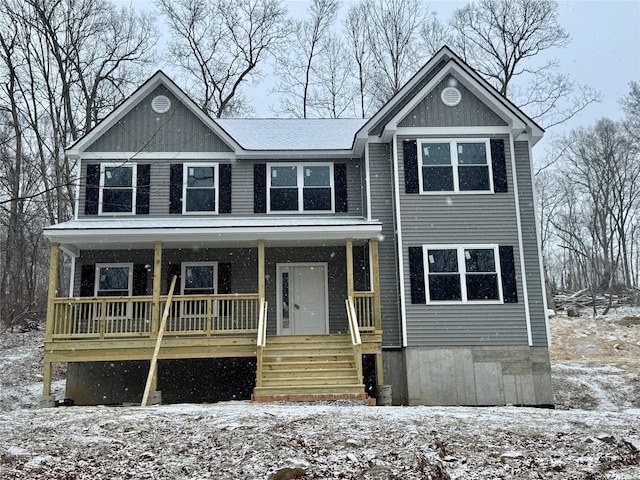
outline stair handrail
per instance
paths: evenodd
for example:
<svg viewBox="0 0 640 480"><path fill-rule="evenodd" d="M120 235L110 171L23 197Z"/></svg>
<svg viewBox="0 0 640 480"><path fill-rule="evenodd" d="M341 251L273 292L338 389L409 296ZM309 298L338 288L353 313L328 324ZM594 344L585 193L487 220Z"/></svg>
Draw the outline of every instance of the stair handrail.
<svg viewBox="0 0 640 480"><path fill-rule="evenodd" d="M257 350L256 354L257 358L256 384L257 388L262 386L262 369L264 348L266 344L267 308L268 304L262 296L260 299L257 338Z"/></svg>
<svg viewBox="0 0 640 480"><path fill-rule="evenodd" d="M362 359L362 344L355 307L354 305L353 298L349 296L345 301L349 326L349 330L351 337L353 347L357 373L360 383L363 383Z"/></svg>

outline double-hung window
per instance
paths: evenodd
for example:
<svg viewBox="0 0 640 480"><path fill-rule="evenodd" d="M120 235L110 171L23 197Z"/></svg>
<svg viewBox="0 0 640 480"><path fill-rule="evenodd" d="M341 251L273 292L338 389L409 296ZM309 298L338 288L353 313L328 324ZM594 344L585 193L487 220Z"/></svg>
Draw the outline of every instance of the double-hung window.
<svg viewBox="0 0 640 480"><path fill-rule="evenodd" d="M104 264L98 263L96 269L95 296L132 296L132 286L133 264L128 263Z"/></svg>
<svg viewBox="0 0 640 480"><path fill-rule="evenodd" d="M218 269L217 262L184 262L181 269L182 279L181 291L182 295L211 295L217 293ZM196 329L205 330L207 319L218 315L218 301L211 302L205 299L193 299L187 301L181 302L181 322L187 322L191 325L189 329ZM183 326L180 328L187 328Z"/></svg>
<svg viewBox="0 0 640 480"><path fill-rule="evenodd" d="M182 265L182 295L210 294L215 294L217 290L217 281L218 273L217 262L184 262Z"/></svg>
<svg viewBox="0 0 640 480"><path fill-rule="evenodd" d="M210 163L204 164L184 164L183 177L183 214L205 214L218 213L218 165Z"/></svg>
<svg viewBox="0 0 640 480"><path fill-rule="evenodd" d="M498 247L493 245L473 247L454 247L424 246L425 271L428 297L428 302L502 302L502 297L499 264Z"/></svg>
<svg viewBox="0 0 640 480"><path fill-rule="evenodd" d="M332 164L282 164L268 164L268 182L267 186L268 194L268 212L334 212L334 176Z"/></svg>
<svg viewBox="0 0 640 480"><path fill-rule="evenodd" d="M136 165L129 163L121 163L107 164L103 163L100 167L99 213L100 214L133 214L136 210Z"/></svg>
<svg viewBox="0 0 640 480"><path fill-rule="evenodd" d="M489 140L479 139L447 139L445 140L418 140L418 147L420 167L420 184L422 193L451 192L492 192L491 160Z"/></svg>

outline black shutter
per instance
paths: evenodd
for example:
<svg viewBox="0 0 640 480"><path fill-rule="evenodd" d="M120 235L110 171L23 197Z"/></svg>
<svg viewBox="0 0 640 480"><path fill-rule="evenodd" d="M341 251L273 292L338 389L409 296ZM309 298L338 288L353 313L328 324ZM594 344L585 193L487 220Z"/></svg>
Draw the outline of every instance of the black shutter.
<svg viewBox="0 0 640 480"><path fill-rule="evenodd" d="M231 277L232 263L218 263L218 293L223 294L228 294L232 293L231 288Z"/></svg>
<svg viewBox="0 0 640 480"><path fill-rule="evenodd" d="M147 280L148 272L146 264L135 264L133 270L133 280L132 291L134 296L142 296L147 295Z"/></svg>
<svg viewBox="0 0 640 480"><path fill-rule="evenodd" d="M518 303L516 276L513 250L513 246L499 246L500 263L504 303Z"/></svg>
<svg viewBox="0 0 640 480"><path fill-rule="evenodd" d="M223 164L219 166L219 213L231 213L232 195L231 174L232 166L229 164Z"/></svg>
<svg viewBox="0 0 640 480"><path fill-rule="evenodd" d="M100 170L100 164L87 164L85 199L85 215L98 215L99 192Z"/></svg>
<svg viewBox="0 0 640 480"><path fill-rule="evenodd" d="M503 139L491 139L490 142L493 174L494 192L499 193L503 193L508 192L508 187L504 141Z"/></svg>
<svg viewBox="0 0 640 480"><path fill-rule="evenodd" d="M335 212L348 212L347 191L347 168L346 164L334 164L334 176L335 198Z"/></svg>
<svg viewBox="0 0 640 480"><path fill-rule="evenodd" d="M180 293L181 283L181 263L170 263L167 267L167 284L166 288L167 290L167 295L170 287L173 276L177 276L176 285L175 284L174 294L176 295Z"/></svg>
<svg viewBox="0 0 640 480"><path fill-rule="evenodd" d="M150 184L150 164L138 164L137 167L136 204L136 214L149 214Z"/></svg>
<svg viewBox="0 0 640 480"><path fill-rule="evenodd" d="M183 164L171 164L170 169L170 204L169 213L174 214L182 214L182 200L183 174Z"/></svg>
<svg viewBox="0 0 640 480"><path fill-rule="evenodd" d="M411 304L422 304L426 303L425 279L424 272L423 249L422 247L409 247L409 262L410 272L411 294Z"/></svg>
<svg viewBox="0 0 640 480"><path fill-rule="evenodd" d="M417 142L414 140L405 140L403 143L404 171L405 181L405 193L419 193L417 146Z"/></svg>
<svg viewBox="0 0 640 480"><path fill-rule="evenodd" d="M95 265L90 264L88 265L82 265L81 269L80 290L80 297L93 297L95 294Z"/></svg>
<svg viewBox="0 0 640 480"><path fill-rule="evenodd" d="M267 196L266 187L266 164L254 164L254 213L266 213L266 200Z"/></svg>

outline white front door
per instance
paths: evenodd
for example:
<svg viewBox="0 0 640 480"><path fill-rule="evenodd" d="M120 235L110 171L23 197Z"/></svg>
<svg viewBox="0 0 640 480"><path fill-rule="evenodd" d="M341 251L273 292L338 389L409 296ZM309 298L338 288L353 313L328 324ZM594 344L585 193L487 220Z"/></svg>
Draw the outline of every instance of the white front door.
<svg viewBox="0 0 640 480"><path fill-rule="evenodd" d="M328 334L328 320L327 266L323 263L314 263L312 264L279 264L277 268L279 281L278 288L278 334Z"/></svg>

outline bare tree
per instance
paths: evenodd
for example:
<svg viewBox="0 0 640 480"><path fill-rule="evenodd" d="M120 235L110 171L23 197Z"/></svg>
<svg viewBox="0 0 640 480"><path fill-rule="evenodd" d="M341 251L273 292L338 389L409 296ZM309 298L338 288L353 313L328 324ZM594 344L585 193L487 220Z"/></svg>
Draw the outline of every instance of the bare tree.
<svg viewBox="0 0 640 480"><path fill-rule="evenodd" d="M8 326L40 317L47 284L46 245L40 233L46 224L67 220L72 212L76 166L64 154L64 148L89 130L119 103L141 79L148 64L156 38L156 32L149 18L130 9L118 9L107 0L81 0L70 2L63 0L6 0L0 7L0 75L7 80L0 85L0 129L2 136L0 147L0 228L3 264L0 280L0 321Z"/></svg>
<svg viewBox="0 0 640 480"><path fill-rule="evenodd" d="M456 11L450 23L453 33L452 41L454 47L470 65L495 86L500 93L510 99L546 128L559 124L571 118L590 104L599 100L599 94L589 87L578 85L566 75L559 72L559 63L555 60L539 63L540 53L555 48L565 47L571 39L558 20L558 6L556 0L480 0Z"/></svg>
<svg viewBox="0 0 640 480"><path fill-rule="evenodd" d="M630 83L630 92L620 101L625 115L625 125L627 132L636 144L636 148L640 148L640 82L636 81Z"/></svg>
<svg viewBox="0 0 640 480"><path fill-rule="evenodd" d="M274 54L287 36L289 28L286 18L286 12L279 0L157 0L156 4L166 19L171 35L168 47L168 61L179 67L186 76L187 88L203 109L215 117L232 116L249 110L240 90L247 81L258 77L258 68L268 54Z"/></svg>
<svg viewBox="0 0 640 480"><path fill-rule="evenodd" d="M312 0L309 9L309 17L305 20L296 22L293 31L293 35L289 42L289 49L288 54L280 56L276 64L275 70L280 79L275 91L282 94L281 104L278 112L294 117L307 118L311 115L310 108L311 99L317 94L313 90L320 82L317 76L320 61L319 57L323 54L331 27L335 20L338 6L337 0Z"/></svg>
<svg viewBox="0 0 640 480"><path fill-rule="evenodd" d="M356 106L354 100L357 94L357 89L352 76L353 69L350 58L340 37L331 34L324 41L318 67L315 72L318 84L309 97L309 109L313 116L328 118L352 117L356 115Z"/></svg>
<svg viewBox="0 0 640 480"><path fill-rule="evenodd" d="M375 108L379 107L395 94L428 58L433 52L428 50L421 42L420 34L422 25L430 21L429 13L425 9L424 3L419 0L365 0L365 10L367 14L367 39L372 61L372 72L370 85L371 97Z"/></svg>
<svg viewBox="0 0 640 480"><path fill-rule="evenodd" d="M630 257L631 233L636 225L640 196L640 186L636 183L640 172L640 159L621 124L604 118L593 127L577 129L561 141L566 145L563 156L563 201L557 215L549 217L564 245L578 261L585 261L589 264L592 292L607 292L611 294L618 286L631 287L634 279Z"/></svg>
<svg viewBox="0 0 640 480"><path fill-rule="evenodd" d="M367 97L367 90L369 85L370 71L370 52L368 46L367 21L368 15L367 7L365 3L356 3L350 7L345 18L344 23L347 39L350 45L355 68L356 75L358 80L358 96L359 100L358 111L359 116L363 118L367 118L369 107L369 101Z"/></svg>

